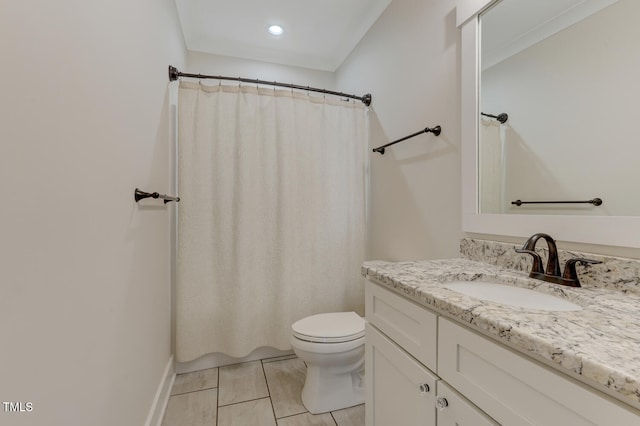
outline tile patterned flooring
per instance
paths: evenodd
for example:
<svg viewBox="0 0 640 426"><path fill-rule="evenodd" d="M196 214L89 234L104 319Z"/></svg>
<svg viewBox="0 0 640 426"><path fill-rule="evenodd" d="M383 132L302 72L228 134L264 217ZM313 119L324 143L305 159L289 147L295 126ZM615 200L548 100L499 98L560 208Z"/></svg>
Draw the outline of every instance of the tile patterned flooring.
<svg viewBox="0 0 640 426"><path fill-rule="evenodd" d="M305 378L306 367L303 361L293 355L284 357L272 358L215 368L176 376L163 421L161 426L364 426L364 405L358 406L323 414L313 415L308 412L301 401L300 395Z"/></svg>

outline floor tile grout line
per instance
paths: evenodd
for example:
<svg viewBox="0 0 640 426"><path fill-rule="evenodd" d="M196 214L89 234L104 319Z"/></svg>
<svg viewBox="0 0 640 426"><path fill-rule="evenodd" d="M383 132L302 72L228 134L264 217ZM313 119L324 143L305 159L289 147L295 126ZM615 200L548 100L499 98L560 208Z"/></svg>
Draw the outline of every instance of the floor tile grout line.
<svg viewBox="0 0 640 426"><path fill-rule="evenodd" d="M306 409L305 411L297 413L288 414L288 415L277 418L277 420L285 419L288 418L302 415L307 414L307 413L313 415L311 416L316 416L310 413Z"/></svg>
<svg viewBox="0 0 640 426"><path fill-rule="evenodd" d="M220 369L221 368L217 367L218 372L217 377L217 387L216 400L215 405L216 403L216 418L215 425L213 426L218 426L219 418L219 409L220 385Z"/></svg>
<svg viewBox="0 0 640 426"><path fill-rule="evenodd" d="M293 354L289 355L287 355L279 357L275 357L267 358L261 360L263 364L287 360L297 358L297 355Z"/></svg>
<svg viewBox="0 0 640 426"><path fill-rule="evenodd" d="M263 363L261 359L261 368L263 373L264 381L265 379L265 384L267 388L268 397L271 398L271 390L269 386L269 383L267 378L266 373L264 366L264 361Z"/></svg>
<svg viewBox="0 0 640 426"><path fill-rule="evenodd" d="M229 364L222 365L218 367L213 367L215 368L222 369L228 367L236 366L244 364L254 363L258 362L262 362L262 359L257 359L253 360L243 361L236 362Z"/></svg>
<svg viewBox="0 0 640 426"><path fill-rule="evenodd" d="M207 368L196 369L198 370L189 371L178 373L176 373L176 377L178 376L182 376L191 375L204 372L210 370L217 369L220 367L205 367Z"/></svg>
<svg viewBox="0 0 640 426"><path fill-rule="evenodd" d="M258 400L267 399L271 400L272 399L268 396L261 396L263 397L259 397L243 401L236 402L219 406L216 408L224 408L249 402L258 401Z"/></svg>
<svg viewBox="0 0 640 426"><path fill-rule="evenodd" d="M273 401L271 397L271 391L264 366L264 362L265 361L261 360L261 365L266 386L269 397L269 401L271 406L273 417L274 420L277 426L277 419L274 406L273 405Z"/></svg>
<svg viewBox="0 0 640 426"><path fill-rule="evenodd" d="M204 391L219 388L216 386L211 386L213 387L204 388L188 391L178 393L174 394L171 394L170 397L182 395Z"/></svg>

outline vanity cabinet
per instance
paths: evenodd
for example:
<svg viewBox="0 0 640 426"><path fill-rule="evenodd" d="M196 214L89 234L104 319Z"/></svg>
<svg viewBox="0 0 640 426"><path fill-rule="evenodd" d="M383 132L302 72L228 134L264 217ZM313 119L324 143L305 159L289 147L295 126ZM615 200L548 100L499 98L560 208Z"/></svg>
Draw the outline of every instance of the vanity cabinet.
<svg viewBox="0 0 640 426"><path fill-rule="evenodd" d="M439 317L438 360L438 375L499 422L506 425L570 425L575 426L598 425L640 425L640 418L636 413L627 410L587 386L527 358L493 341L446 318Z"/></svg>
<svg viewBox="0 0 640 426"><path fill-rule="evenodd" d="M437 376L430 371L378 330L370 324L366 324L366 330L365 357L366 373L365 405L367 426L397 425L408 426L436 426L436 388Z"/></svg>
<svg viewBox="0 0 640 426"><path fill-rule="evenodd" d="M441 379L438 383L438 395L436 403L438 408L437 415L437 426L495 426L500 425L483 413L475 406L443 381Z"/></svg>
<svg viewBox="0 0 640 426"><path fill-rule="evenodd" d="M480 426L497 424L439 379L435 373L437 362L437 327L438 315L371 282L366 283L366 326L365 359L366 367L365 414L367 426L387 426L391 425L414 426Z"/></svg>
<svg viewBox="0 0 640 426"><path fill-rule="evenodd" d="M437 335L437 315L421 306L368 280L365 289L365 304L366 320L391 339L421 363L432 371L436 371L437 351L436 343Z"/></svg>
<svg viewBox="0 0 640 426"><path fill-rule="evenodd" d="M485 336L410 300L367 279L365 292L366 304L366 331L365 358L367 375L365 396L366 426L410 425L437 426L452 425L569 425L573 426L590 425L636 426L640 424L638 412L575 380L521 354Z"/></svg>

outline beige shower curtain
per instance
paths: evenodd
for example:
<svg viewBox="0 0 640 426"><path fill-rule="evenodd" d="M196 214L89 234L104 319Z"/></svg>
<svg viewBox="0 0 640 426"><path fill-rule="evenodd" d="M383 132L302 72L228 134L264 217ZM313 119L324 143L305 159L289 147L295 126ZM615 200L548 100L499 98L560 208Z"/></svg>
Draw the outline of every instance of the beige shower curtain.
<svg viewBox="0 0 640 426"><path fill-rule="evenodd" d="M363 282L359 268L364 258L365 226L366 110L360 103L281 90L181 82L179 92L179 135L178 164L179 192L176 303L176 357L178 361L189 361L206 354L220 352L233 357L242 357L259 347L289 349L290 324L305 316L322 312L354 310L363 313Z"/></svg>
<svg viewBox="0 0 640 426"><path fill-rule="evenodd" d="M502 213L506 211L505 185L505 174L506 160L505 156L506 126L496 120L482 118L481 121L479 143L479 167L480 173L479 177L480 201L480 212L485 214L489 213L496 214Z"/></svg>

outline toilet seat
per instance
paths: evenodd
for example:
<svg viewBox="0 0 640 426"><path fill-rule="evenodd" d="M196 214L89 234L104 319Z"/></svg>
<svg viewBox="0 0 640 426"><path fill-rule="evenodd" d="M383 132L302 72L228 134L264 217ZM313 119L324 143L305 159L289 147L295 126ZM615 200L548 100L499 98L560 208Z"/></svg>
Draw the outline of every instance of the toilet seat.
<svg viewBox="0 0 640 426"><path fill-rule="evenodd" d="M321 343L338 343L352 341L360 338L365 335L365 323L364 319L354 312L337 312L335 313L326 313L314 315L304 318L296 322L291 326L293 334L298 339L310 342Z"/></svg>

